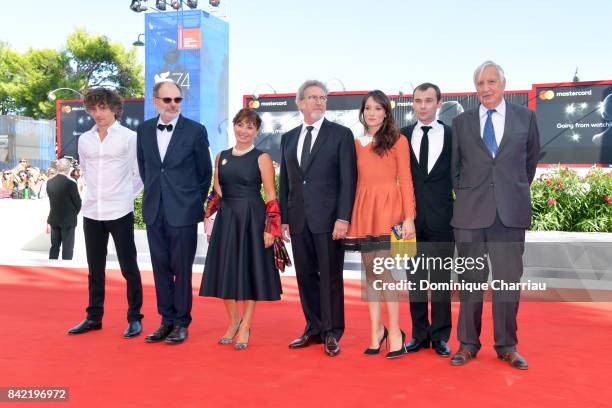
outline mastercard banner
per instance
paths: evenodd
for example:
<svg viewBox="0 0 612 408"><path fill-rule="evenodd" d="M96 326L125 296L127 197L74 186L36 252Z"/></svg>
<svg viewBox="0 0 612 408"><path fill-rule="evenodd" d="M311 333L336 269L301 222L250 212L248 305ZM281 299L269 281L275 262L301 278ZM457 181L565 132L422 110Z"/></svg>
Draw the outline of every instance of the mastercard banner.
<svg viewBox="0 0 612 408"><path fill-rule="evenodd" d="M612 81L599 81L586 83L550 84L537 84L533 86L535 107L540 132L541 154L540 163L551 164L567 164L600 165L607 167L612 167Z"/></svg>

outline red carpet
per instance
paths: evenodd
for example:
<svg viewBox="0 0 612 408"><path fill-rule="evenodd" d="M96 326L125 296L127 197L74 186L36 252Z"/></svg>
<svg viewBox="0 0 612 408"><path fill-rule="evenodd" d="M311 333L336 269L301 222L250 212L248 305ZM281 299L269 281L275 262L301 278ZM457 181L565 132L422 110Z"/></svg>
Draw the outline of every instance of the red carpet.
<svg viewBox="0 0 612 408"><path fill-rule="evenodd" d="M379 407L383 406L498 407L610 407L612 392L608 376L612 371L612 358L609 349L612 336L612 305L608 303L551 303L523 302L519 315L519 351L529 360L529 371L519 371L496 359L493 349L490 303L486 305L482 339L484 346L477 359L464 367L454 367L428 349L391 362L380 356L366 357L361 354L368 340L368 314L366 305L360 301L358 282L346 282L346 332L341 342L342 353L334 359L325 356L321 346L289 351L286 344L304 329L295 279L283 278L284 298L281 302L262 303L257 306L249 349L240 352L215 344L227 325L222 302L194 296L193 320L188 341L184 345L145 344L143 336L127 341L120 336L125 327L125 285L119 271L109 271L107 278L106 311L103 330L78 336L68 336L65 331L83 318L87 299L86 270L0 266L0 308L2 312L0 344L0 386L53 386L70 388L70 403L18 404L14 406L142 407L275 406ZM145 271L144 332L148 333L158 326L152 275ZM402 306L402 328L410 333L408 305ZM450 346L455 350L457 345L454 329ZM455 324L458 305L452 304ZM198 274L194 280L194 289L199 287Z"/></svg>

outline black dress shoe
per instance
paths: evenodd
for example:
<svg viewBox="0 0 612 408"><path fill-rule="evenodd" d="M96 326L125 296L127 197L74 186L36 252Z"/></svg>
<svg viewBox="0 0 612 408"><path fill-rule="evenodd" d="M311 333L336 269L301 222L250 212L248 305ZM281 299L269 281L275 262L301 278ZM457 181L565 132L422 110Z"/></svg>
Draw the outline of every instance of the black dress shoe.
<svg viewBox="0 0 612 408"><path fill-rule="evenodd" d="M165 339L173 330L173 326L169 326L161 325L156 331L152 333L145 337L145 341L149 343L154 343L159 342Z"/></svg>
<svg viewBox="0 0 612 408"><path fill-rule="evenodd" d="M95 330L99 330L102 328L102 324L103 323L86 319L80 323L76 326L72 327L74 328L69 329L68 334L72 335L85 333L89 331Z"/></svg>
<svg viewBox="0 0 612 408"><path fill-rule="evenodd" d="M516 351L506 352L498 356L499 359L506 361L510 364L510 366L517 369L526 370L528 369L528 364L524 358Z"/></svg>
<svg viewBox="0 0 612 408"><path fill-rule="evenodd" d="M165 342L168 344L179 344L183 342L187 339L188 335L188 329L185 327L175 326L172 332L165 338Z"/></svg>
<svg viewBox="0 0 612 408"><path fill-rule="evenodd" d="M423 348L427 349L431 346L430 345L429 339L427 339L420 341L414 338L412 338L409 343L405 345L406 351L407 352L417 352Z"/></svg>
<svg viewBox="0 0 612 408"><path fill-rule="evenodd" d="M303 335L291 342L288 347L292 349L298 348L302 348L307 347L314 344L322 344L323 342L319 335Z"/></svg>
<svg viewBox="0 0 612 408"><path fill-rule="evenodd" d="M132 338L137 336L141 334L142 330L142 325L140 321L141 320L134 320L136 321L129 322L127 327L123 334L124 339L125 338Z"/></svg>
<svg viewBox="0 0 612 408"><path fill-rule="evenodd" d="M325 342L325 352L328 356L333 357L339 354L340 352L340 347L338 342L333 336L329 335L328 335Z"/></svg>
<svg viewBox="0 0 612 408"><path fill-rule="evenodd" d="M450 355L450 349L445 341L444 340L434 341L436 340L432 341L432 347L436 353L440 356L445 357L449 357Z"/></svg>

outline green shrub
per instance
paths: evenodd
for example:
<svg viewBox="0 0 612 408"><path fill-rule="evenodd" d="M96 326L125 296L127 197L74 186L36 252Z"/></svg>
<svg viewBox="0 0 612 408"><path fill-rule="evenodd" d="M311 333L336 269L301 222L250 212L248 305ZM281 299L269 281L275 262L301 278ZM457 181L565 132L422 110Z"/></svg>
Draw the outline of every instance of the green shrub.
<svg viewBox="0 0 612 408"><path fill-rule="evenodd" d="M572 169L561 167L556 167L533 182L531 190L533 214L531 230L553 231L598 232L612 232L612 173L606 173L601 169L593 168L585 177L581 177Z"/></svg>

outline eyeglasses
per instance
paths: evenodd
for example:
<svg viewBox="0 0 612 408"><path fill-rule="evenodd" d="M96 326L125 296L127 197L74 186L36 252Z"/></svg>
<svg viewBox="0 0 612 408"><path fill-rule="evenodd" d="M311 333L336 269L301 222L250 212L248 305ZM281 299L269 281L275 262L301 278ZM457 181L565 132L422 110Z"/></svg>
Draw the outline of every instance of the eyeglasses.
<svg viewBox="0 0 612 408"><path fill-rule="evenodd" d="M177 97L173 98L169 97L154 97L157 99L161 100L166 104L168 104L172 102L173 100L176 104L180 104L182 102L183 98L181 97Z"/></svg>
<svg viewBox="0 0 612 408"><path fill-rule="evenodd" d="M327 101L328 97L323 95L319 96L313 95L311 95L306 98L311 102L317 102L315 101L325 102Z"/></svg>

